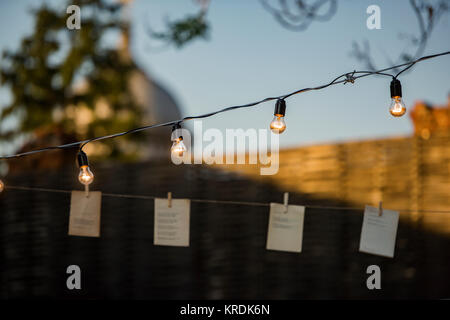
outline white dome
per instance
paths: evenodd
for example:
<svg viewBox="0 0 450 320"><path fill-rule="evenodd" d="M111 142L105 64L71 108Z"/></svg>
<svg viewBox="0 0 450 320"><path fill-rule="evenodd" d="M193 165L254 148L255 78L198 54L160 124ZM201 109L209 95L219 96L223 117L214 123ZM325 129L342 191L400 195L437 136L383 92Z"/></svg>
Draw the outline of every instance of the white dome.
<svg viewBox="0 0 450 320"><path fill-rule="evenodd" d="M144 117L143 122L147 124L153 124L180 119L181 115L179 108L173 97L159 84L155 81L148 78L141 70L137 70L131 74L129 85L129 90L135 103L143 108L144 112Z"/></svg>

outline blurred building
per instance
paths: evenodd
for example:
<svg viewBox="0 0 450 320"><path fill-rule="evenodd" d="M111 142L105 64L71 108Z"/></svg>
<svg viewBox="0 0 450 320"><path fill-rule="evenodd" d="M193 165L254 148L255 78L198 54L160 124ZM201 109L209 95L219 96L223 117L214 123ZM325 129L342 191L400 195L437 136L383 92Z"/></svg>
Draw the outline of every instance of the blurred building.
<svg viewBox="0 0 450 320"><path fill-rule="evenodd" d="M414 135L420 136L424 139L429 139L431 135L435 135L444 134L450 132L450 94L446 105L438 106L432 106L424 102L420 101L415 104L410 114L414 124Z"/></svg>
<svg viewBox="0 0 450 320"><path fill-rule="evenodd" d="M149 125L168 122L180 119L181 115L180 108L172 94L159 83L145 72L138 67L136 67L134 72L131 73L127 90L131 96L134 103L142 107L143 113L142 123ZM145 147L141 149L140 160L157 159L161 159L161 154L166 155L171 143L170 139L171 127L157 128L149 130L145 133L148 138ZM130 46L130 39L129 30L122 34L118 50L119 50L121 59L132 61L132 56ZM131 0L127 0L123 2L131 2Z"/></svg>

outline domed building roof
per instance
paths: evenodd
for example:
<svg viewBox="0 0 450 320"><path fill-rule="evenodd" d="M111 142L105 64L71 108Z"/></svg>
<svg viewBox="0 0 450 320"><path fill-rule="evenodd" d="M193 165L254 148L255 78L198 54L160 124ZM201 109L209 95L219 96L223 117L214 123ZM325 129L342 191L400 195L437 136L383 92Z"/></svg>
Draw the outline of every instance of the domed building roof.
<svg viewBox="0 0 450 320"><path fill-rule="evenodd" d="M145 122L151 124L156 123L166 122L182 118L179 108L172 95L161 85L156 81L148 77L145 73L138 69L132 74L129 80L129 90L133 98L134 102L138 105L147 107L144 112L145 116Z"/></svg>
<svg viewBox="0 0 450 320"><path fill-rule="evenodd" d="M134 103L142 108L143 117L142 120L143 125L149 125L173 121L182 118L180 109L173 95L159 83L140 68L133 60L130 48L130 41L129 30L125 30L122 34L118 50L121 59L131 62L136 66L135 70L131 72L128 82L128 91ZM145 132L149 139L146 149L141 150L140 158L144 160L157 157L162 152L166 158L171 144L170 137L171 127L162 127L149 130Z"/></svg>
<svg viewBox="0 0 450 320"><path fill-rule="evenodd" d="M150 76L139 68L133 60L130 48L130 27L125 27L121 35L121 39L119 43L118 51L121 59L125 61L131 62L136 66L136 70L131 75L129 81L129 86L128 90L131 94L134 101L137 105L144 107L144 123L152 124L176 120L181 118L181 114L178 106L172 95L160 84ZM124 6L123 10L125 23L128 24L129 6L133 0L120 0Z"/></svg>
<svg viewBox="0 0 450 320"><path fill-rule="evenodd" d="M129 81L129 91L135 104L142 107L143 118L141 122L145 125L149 125L173 121L182 118L180 110L174 98L163 86L153 79L146 75L143 71L136 69L131 75ZM168 156L171 143L170 138L171 127L158 128L150 129L145 133L148 138L147 147L141 150L140 159L159 158L158 154L162 154L164 158Z"/></svg>

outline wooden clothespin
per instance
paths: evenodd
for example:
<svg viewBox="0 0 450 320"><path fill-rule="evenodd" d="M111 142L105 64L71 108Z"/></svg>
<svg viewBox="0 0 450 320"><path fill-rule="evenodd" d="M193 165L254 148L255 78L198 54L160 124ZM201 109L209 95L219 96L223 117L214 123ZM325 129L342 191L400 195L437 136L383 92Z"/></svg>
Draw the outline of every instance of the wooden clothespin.
<svg viewBox="0 0 450 320"><path fill-rule="evenodd" d="M289 194L290 193L286 192L284 194L284 201L283 201L285 209L284 207L284 213L287 213L288 211L288 206Z"/></svg>
<svg viewBox="0 0 450 320"><path fill-rule="evenodd" d="M378 211L378 215L381 217L383 214L382 201L380 201L379 204Z"/></svg>
<svg viewBox="0 0 450 320"><path fill-rule="evenodd" d="M87 199L89 196L89 185L85 185L85 195Z"/></svg>
<svg viewBox="0 0 450 320"><path fill-rule="evenodd" d="M171 208L172 206L172 193L170 192L169 191L167 196L168 200L168 207Z"/></svg>

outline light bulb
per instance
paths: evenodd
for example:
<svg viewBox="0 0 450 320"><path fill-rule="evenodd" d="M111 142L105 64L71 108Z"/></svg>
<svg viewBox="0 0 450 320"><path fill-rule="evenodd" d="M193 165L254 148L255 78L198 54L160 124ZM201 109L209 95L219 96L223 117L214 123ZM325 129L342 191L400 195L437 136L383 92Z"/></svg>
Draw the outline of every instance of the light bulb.
<svg viewBox="0 0 450 320"><path fill-rule="evenodd" d="M5 186L2 180L0 180L0 193L3 191Z"/></svg>
<svg viewBox="0 0 450 320"><path fill-rule="evenodd" d="M399 117L406 113L406 108L402 100L402 89L400 81L395 78L391 81L390 86L390 90L392 101L389 110L392 116Z"/></svg>
<svg viewBox="0 0 450 320"><path fill-rule="evenodd" d="M188 149L186 147L183 141L182 131L181 124L177 123L173 125L172 130L171 139L173 142L171 149L171 154L177 156L182 157L184 152Z"/></svg>
<svg viewBox="0 0 450 320"><path fill-rule="evenodd" d="M80 172L78 178L80 182L81 183L86 186L87 186L92 183L94 179L94 175L91 171L89 167L89 164L87 156L82 150L80 150L77 155L79 167L80 167Z"/></svg>
<svg viewBox="0 0 450 320"><path fill-rule="evenodd" d="M271 123L270 124L270 128L274 134L280 134L285 131L286 127L285 121L284 120L284 116L280 115L275 115Z"/></svg>
<svg viewBox="0 0 450 320"><path fill-rule="evenodd" d="M404 102L403 102L401 97L398 96L394 97L393 96L392 101L389 110L392 116L399 117L405 114L406 112L406 108Z"/></svg>
<svg viewBox="0 0 450 320"><path fill-rule="evenodd" d="M91 171L89 167L90 166L84 165L80 167L80 172L78 178L81 183L87 186L88 185L92 183L94 179L94 175Z"/></svg>
<svg viewBox="0 0 450 320"><path fill-rule="evenodd" d="M274 117L271 123L270 124L270 128L274 134L280 134L286 130L286 124L284 120L286 105L285 101L282 99L278 99L275 106Z"/></svg>
<svg viewBox="0 0 450 320"><path fill-rule="evenodd" d="M183 141L182 137L180 137L173 141L173 143L171 149L172 154L177 155L181 157L183 154L187 149Z"/></svg>

